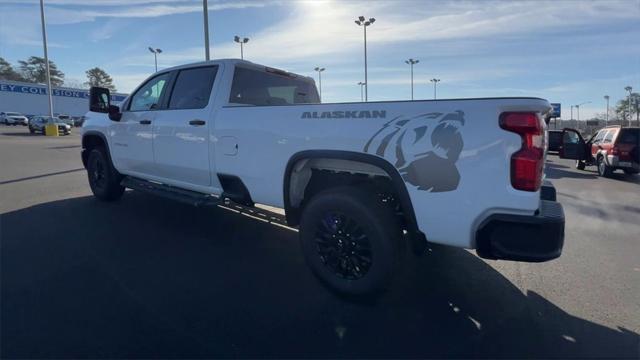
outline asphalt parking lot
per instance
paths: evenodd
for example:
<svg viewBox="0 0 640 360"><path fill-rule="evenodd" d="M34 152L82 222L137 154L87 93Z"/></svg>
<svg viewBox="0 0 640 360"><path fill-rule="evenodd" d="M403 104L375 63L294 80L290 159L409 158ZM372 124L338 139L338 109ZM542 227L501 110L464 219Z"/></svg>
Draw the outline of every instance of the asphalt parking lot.
<svg viewBox="0 0 640 360"><path fill-rule="evenodd" d="M52 138L29 134L26 128L0 126L0 203L1 357L6 358L90 357L94 358L307 357L640 357L640 176L617 175L612 179L598 178L594 170L576 171L570 162L550 156L546 175L555 185L568 219L563 257L551 262L539 264L486 261L465 250L434 245L425 257L410 260L391 291L373 302L350 302L325 290L313 277L303 261L295 232L217 208L197 208L129 191L120 202L105 204L91 197L80 158L78 131L67 137Z"/></svg>

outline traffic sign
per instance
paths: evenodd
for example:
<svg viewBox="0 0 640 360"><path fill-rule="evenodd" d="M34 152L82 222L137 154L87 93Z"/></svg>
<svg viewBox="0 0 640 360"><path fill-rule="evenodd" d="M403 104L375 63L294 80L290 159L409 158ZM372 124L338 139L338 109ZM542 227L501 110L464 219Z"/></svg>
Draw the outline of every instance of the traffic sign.
<svg viewBox="0 0 640 360"><path fill-rule="evenodd" d="M553 107L550 117L555 118L561 117L561 104L559 103L551 103L552 109Z"/></svg>

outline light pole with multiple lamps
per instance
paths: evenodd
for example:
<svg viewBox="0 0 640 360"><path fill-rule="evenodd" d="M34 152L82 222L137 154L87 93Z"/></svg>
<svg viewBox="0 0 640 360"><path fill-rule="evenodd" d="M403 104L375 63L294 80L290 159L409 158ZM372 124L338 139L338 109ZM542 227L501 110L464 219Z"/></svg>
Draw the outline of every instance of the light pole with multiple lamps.
<svg viewBox="0 0 640 360"><path fill-rule="evenodd" d="M324 69L326 68L316 67L314 69L317 73L318 71L319 85L319 94L320 102L322 102L322 86L321 73L326 70Z"/></svg>
<svg viewBox="0 0 640 360"><path fill-rule="evenodd" d="M360 87L361 98L361 102L364 102L364 96L363 89L366 84L365 82L358 82L358 84Z"/></svg>
<svg viewBox="0 0 640 360"><path fill-rule="evenodd" d="M53 118L53 112L52 91L50 75L50 69L48 55L48 49L46 31L46 25L44 7L44 0L40 0L40 6L41 20L42 32L43 44L45 63L46 74L47 86L48 104L49 114L49 119Z"/></svg>
<svg viewBox="0 0 640 360"><path fill-rule="evenodd" d="M235 42L240 44L241 55L241 59L243 59L243 45L247 43L249 40L249 38L240 38L238 35L234 36L234 40Z"/></svg>
<svg viewBox="0 0 640 360"><path fill-rule="evenodd" d="M437 83L441 81L440 79L434 78L429 80L431 81L429 82L432 82L434 86L434 101L436 98L436 89Z"/></svg>
<svg viewBox="0 0 640 360"><path fill-rule="evenodd" d="M577 121L581 120L580 119L579 112L580 105L581 107L582 105L591 103L591 101L586 101L588 102L584 102L580 104L574 105L576 109L577 113Z"/></svg>
<svg viewBox="0 0 640 360"><path fill-rule="evenodd" d="M631 104L632 88L631 86L627 86L626 85L625 90L629 92L628 99L628 125L630 128L631 124L631 110L632 112Z"/></svg>
<svg viewBox="0 0 640 360"><path fill-rule="evenodd" d="M605 126L609 125L608 124L609 116L609 104L610 96L606 95L605 94L604 98L606 101L606 105L605 122Z"/></svg>
<svg viewBox="0 0 640 360"><path fill-rule="evenodd" d="M371 25L375 22L375 18L370 18L367 21L364 16L359 16L355 22L358 26L362 26L364 30L364 67L365 79L364 83L365 95L365 101L368 101L368 87L367 66L367 43L366 28Z"/></svg>
<svg viewBox="0 0 640 360"><path fill-rule="evenodd" d="M413 70L413 66L418 63L419 63L419 60L410 58L411 59L405 60L406 65L407 64L410 65L411 77L411 100L414 100L414 89Z"/></svg>
<svg viewBox="0 0 640 360"><path fill-rule="evenodd" d="M163 52L162 51L162 50L158 48L156 48L148 47L149 51L153 53L154 54L155 66L155 71L156 73L158 69L157 66L157 55Z"/></svg>

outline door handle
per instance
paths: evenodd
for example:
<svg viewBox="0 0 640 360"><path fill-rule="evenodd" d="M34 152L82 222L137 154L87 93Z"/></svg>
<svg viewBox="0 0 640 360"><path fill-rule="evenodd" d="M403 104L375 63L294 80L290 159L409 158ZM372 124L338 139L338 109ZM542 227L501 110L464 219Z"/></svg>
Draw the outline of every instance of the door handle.
<svg viewBox="0 0 640 360"><path fill-rule="evenodd" d="M198 119L189 121L189 125L199 126L204 125L207 123L203 120L196 120Z"/></svg>
<svg viewBox="0 0 640 360"><path fill-rule="evenodd" d="M139 123L144 125L148 125L151 124L151 120L140 120Z"/></svg>

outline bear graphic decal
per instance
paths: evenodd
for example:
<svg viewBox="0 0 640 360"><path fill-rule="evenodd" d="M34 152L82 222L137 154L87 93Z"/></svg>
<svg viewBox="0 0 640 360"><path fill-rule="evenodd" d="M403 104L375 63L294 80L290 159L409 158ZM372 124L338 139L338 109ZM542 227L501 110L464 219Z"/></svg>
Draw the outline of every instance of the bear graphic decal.
<svg viewBox="0 0 640 360"><path fill-rule="evenodd" d="M443 192L455 190L458 186L460 177L456 164L464 145L460 130L465 123L464 112L458 110L450 113L433 112L410 117L398 116L388 122L369 139L364 148L365 152L375 154L391 161L405 181L415 186L420 190L435 192Z"/></svg>

